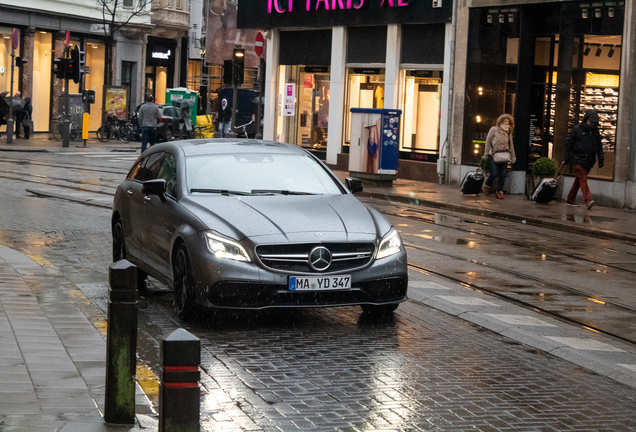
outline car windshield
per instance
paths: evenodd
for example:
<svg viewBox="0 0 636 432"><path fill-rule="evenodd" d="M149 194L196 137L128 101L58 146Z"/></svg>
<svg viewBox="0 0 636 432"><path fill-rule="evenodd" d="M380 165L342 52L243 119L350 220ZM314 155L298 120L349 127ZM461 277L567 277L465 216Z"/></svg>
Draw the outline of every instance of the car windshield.
<svg viewBox="0 0 636 432"><path fill-rule="evenodd" d="M188 157L186 161L187 184L189 192L200 194L205 193L229 195L292 195L325 194L343 194L342 190L323 167L308 155L294 154L280 154L252 153L250 154L222 154Z"/></svg>

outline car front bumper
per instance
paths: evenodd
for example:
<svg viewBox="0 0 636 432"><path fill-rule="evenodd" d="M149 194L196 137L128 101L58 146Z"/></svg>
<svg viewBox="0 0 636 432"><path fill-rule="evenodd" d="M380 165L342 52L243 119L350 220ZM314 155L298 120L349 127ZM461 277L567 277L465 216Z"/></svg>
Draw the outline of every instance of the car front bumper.
<svg viewBox="0 0 636 432"><path fill-rule="evenodd" d="M346 274L351 276L351 289L342 289L303 291L290 291L289 286L289 277L306 275L272 271L254 263L247 263L224 259L216 259L205 250L194 248L190 253L196 287L196 302L203 306L218 308L245 309L262 309L269 308L345 306L366 304L371 305L381 305L396 304L407 300L408 277L406 252L402 249L399 253L379 260L372 260L369 265L361 269L328 274L331 275Z"/></svg>

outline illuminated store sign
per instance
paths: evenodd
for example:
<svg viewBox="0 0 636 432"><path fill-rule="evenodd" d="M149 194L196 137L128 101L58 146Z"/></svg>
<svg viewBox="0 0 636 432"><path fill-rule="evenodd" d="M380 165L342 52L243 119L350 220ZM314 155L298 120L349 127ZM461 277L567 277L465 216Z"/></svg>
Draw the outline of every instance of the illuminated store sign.
<svg viewBox="0 0 636 432"><path fill-rule="evenodd" d="M166 51L168 52L152 52L151 54L152 58L168 60L169 59L171 54L171 50Z"/></svg>
<svg viewBox="0 0 636 432"><path fill-rule="evenodd" d="M237 27L241 29L296 28L307 28L330 27L343 25L350 26L363 25L367 26L394 23L406 24L411 23L423 24L428 23L446 23L451 21L452 11L452 1L412 0L238 0L237 19Z"/></svg>
<svg viewBox="0 0 636 432"><path fill-rule="evenodd" d="M305 0L301 0L306 11L331 10L343 10L360 9L365 5L365 0ZM268 0L268 13L276 12L277 13L293 12L294 0ZM374 0L380 2L380 7L398 7L409 6L409 0ZM371 0L366 0L368 2Z"/></svg>

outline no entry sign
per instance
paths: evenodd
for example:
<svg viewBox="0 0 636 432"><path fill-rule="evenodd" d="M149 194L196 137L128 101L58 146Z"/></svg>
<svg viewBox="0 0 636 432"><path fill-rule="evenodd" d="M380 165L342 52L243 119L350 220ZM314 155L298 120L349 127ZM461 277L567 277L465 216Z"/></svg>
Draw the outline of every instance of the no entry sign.
<svg viewBox="0 0 636 432"><path fill-rule="evenodd" d="M18 48L19 42L19 33L17 29L13 27L12 32L12 38L11 36L12 42L12 47L14 50Z"/></svg>
<svg viewBox="0 0 636 432"><path fill-rule="evenodd" d="M264 42L264 37L262 32L258 32L255 38L255 51L256 55L260 57L261 56L263 52Z"/></svg>

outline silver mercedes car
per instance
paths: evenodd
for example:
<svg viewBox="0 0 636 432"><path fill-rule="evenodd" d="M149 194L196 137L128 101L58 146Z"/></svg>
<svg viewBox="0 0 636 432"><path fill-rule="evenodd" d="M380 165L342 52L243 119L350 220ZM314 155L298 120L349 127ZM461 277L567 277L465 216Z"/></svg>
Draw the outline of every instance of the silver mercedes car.
<svg viewBox="0 0 636 432"><path fill-rule="evenodd" d="M267 141L226 139L208 139L169 142L153 146L141 155L116 191L112 216L113 260L127 259L138 267L141 285L148 274L174 288L176 314L183 319L192 318L206 307L244 309L315 307L360 305L365 312L385 314L393 312L407 297L407 256L398 232L379 212L361 203L352 193L363 190L361 180L348 178L345 185L319 159L298 146Z"/></svg>

